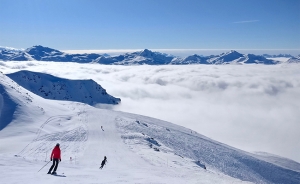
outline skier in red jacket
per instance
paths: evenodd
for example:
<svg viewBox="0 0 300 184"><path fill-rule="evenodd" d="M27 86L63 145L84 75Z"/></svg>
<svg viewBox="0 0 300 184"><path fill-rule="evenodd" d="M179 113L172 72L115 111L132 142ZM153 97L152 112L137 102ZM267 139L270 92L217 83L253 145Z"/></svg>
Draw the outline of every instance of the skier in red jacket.
<svg viewBox="0 0 300 184"><path fill-rule="evenodd" d="M50 158L51 162L53 159L53 163L47 174L56 174L56 172L58 165L59 161L61 161L61 151L59 146L61 145L58 142L52 151ZM54 169L52 173L51 172L53 168L54 166Z"/></svg>

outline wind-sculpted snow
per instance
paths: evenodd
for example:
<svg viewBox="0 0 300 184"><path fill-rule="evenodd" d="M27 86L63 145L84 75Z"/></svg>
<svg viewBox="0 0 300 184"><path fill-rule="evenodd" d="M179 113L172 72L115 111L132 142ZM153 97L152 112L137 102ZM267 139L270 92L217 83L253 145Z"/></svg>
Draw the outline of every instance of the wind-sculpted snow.
<svg viewBox="0 0 300 184"><path fill-rule="evenodd" d="M150 143L149 149L156 148L156 150L160 150L180 156L189 158L197 162L204 164L208 170L216 170L230 176L246 181L250 181L256 183L279 183L292 184L300 182L300 173L295 171L280 167L280 166L258 159L251 154L225 145L205 137L191 130L180 127L173 127L167 123L161 123L161 121L143 117L139 117L139 119L119 118L115 119L118 125L123 138L127 144L140 144L149 145Z"/></svg>
<svg viewBox="0 0 300 184"><path fill-rule="evenodd" d="M42 97L47 99L60 100L75 101L89 104L90 105L94 105L99 103L112 104L118 104L121 100L110 95L98 84L92 80L71 80L60 78L50 75L41 73L26 71L20 71L15 73L9 74L7 76L14 80L20 85L32 92Z"/></svg>

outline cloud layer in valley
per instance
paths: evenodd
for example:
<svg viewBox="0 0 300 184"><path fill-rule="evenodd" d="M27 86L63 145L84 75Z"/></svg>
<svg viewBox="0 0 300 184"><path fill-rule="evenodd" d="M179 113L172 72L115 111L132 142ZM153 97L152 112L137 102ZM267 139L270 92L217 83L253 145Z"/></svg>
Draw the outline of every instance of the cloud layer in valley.
<svg viewBox="0 0 300 184"><path fill-rule="evenodd" d="M270 66L263 65L221 66L194 65L176 66L112 66L93 64L61 63L47 62L0 62L0 72L10 73L22 70L28 70L47 73L60 77L72 79L93 79L106 89L109 94L122 99L122 103L117 106L99 106L105 108L145 115L161 119L184 126L213 139L247 151L264 151L293 159L300 162L299 150L300 128L300 97L300 65L295 64Z"/></svg>

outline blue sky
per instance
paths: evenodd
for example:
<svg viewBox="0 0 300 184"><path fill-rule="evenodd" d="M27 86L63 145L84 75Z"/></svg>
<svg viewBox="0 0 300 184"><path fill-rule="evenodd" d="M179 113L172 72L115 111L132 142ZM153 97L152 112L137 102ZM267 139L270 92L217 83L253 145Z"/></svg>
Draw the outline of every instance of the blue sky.
<svg viewBox="0 0 300 184"><path fill-rule="evenodd" d="M289 49L300 49L300 0L180 0L52 0L32 0L28 1L20 0L0 0L0 45L18 48L27 48L34 45L42 45L62 50L83 49L140 49L144 48L167 49Z"/></svg>

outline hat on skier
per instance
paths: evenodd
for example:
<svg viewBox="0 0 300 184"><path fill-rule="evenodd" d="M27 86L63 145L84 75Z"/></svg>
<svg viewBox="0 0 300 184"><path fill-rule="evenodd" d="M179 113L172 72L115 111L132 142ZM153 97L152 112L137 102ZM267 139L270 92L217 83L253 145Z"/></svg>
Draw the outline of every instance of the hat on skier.
<svg viewBox="0 0 300 184"><path fill-rule="evenodd" d="M59 142L58 144L57 142L56 146L60 146Z"/></svg>

